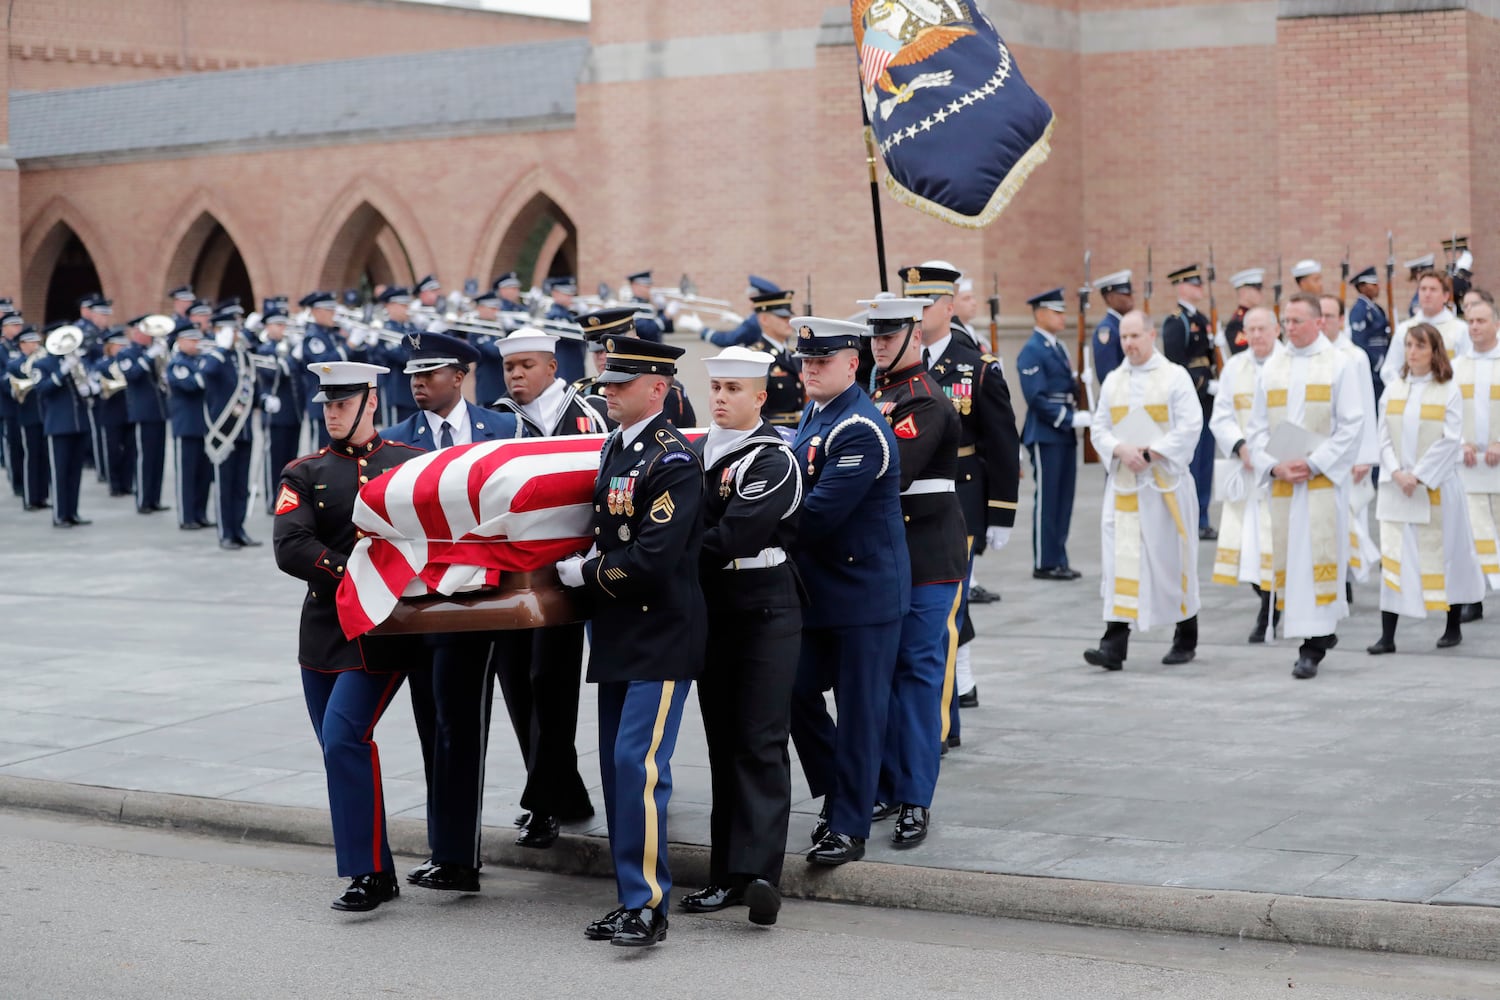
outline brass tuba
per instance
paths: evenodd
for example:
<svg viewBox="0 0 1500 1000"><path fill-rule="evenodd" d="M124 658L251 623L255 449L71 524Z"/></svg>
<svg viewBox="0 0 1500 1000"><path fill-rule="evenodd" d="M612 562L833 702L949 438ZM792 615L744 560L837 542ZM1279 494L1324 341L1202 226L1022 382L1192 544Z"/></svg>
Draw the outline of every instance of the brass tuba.
<svg viewBox="0 0 1500 1000"><path fill-rule="evenodd" d="M42 351L34 351L23 363L21 369L24 377L13 375L7 375L11 393L18 405L23 404L30 393L34 390L41 380L41 373L34 371L34 362L42 356Z"/></svg>

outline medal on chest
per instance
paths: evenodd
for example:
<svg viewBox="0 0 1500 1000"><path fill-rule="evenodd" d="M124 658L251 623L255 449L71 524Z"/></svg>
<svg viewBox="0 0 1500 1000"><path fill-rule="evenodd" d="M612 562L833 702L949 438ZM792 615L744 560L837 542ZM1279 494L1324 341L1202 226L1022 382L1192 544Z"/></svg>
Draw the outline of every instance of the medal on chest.
<svg viewBox="0 0 1500 1000"><path fill-rule="evenodd" d="M819 435L810 439L807 450L807 473L809 477L816 476L816 462L817 452L823 438Z"/></svg>
<svg viewBox="0 0 1500 1000"><path fill-rule="evenodd" d="M733 471L732 467L726 467L721 474L719 489L719 496L723 499L728 499L732 493Z"/></svg>
<svg viewBox="0 0 1500 1000"><path fill-rule="evenodd" d="M616 515L622 514L632 517L634 513L633 494L637 480L633 477L611 477L607 498L607 505L610 513Z"/></svg>

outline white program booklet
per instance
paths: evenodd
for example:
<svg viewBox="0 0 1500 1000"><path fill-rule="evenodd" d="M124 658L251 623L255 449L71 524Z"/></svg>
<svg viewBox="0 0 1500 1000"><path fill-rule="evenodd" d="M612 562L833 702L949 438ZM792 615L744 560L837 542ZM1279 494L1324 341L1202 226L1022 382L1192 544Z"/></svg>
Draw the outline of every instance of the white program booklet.
<svg viewBox="0 0 1500 1000"><path fill-rule="evenodd" d="M1350 505L1352 510L1356 512L1363 512L1370 504L1376 500L1376 490L1372 475L1367 474L1363 480L1357 483L1353 482L1352 476L1350 482Z"/></svg>
<svg viewBox="0 0 1500 1000"><path fill-rule="evenodd" d="M1466 493L1489 494L1500 493L1500 466L1490 466L1485 463L1482 451L1475 467L1464 466L1460 461L1459 472Z"/></svg>
<svg viewBox="0 0 1500 1000"><path fill-rule="evenodd" d="M1118 422L1113 425L1113 431L1116 438L1122 442L1135 447L1148 447L1161 438L1162 433L1156 422L1151 419L1142 408L1133 408Z"/></svg>
<svg viewBox="0 0 1500 1000"><path fill-rule="evenodd" d="M1266 450L1278 463L1305 460L1323 442L1320 438L1293 421L1283 421L1270 433Z"/></svg>
<svg viewBox="0 0 1500 1000"><path fill-rule="evenodd" d="M1245 469L1241 460L1236 457L1215 459L1212 493L1213 498L1220 501L1237 502L1243 501L1248 494L1252 473Z"/></svg>
<svg viewBox="0 0 1500 1000"><path fill-rule="evenodd" d="M1428 524L1431 518L1431 506L1427 488L1420 483L1409 497L1394 481L1386 480L1379 485L1376 516L1379 521L1415 524Z"/></svg>

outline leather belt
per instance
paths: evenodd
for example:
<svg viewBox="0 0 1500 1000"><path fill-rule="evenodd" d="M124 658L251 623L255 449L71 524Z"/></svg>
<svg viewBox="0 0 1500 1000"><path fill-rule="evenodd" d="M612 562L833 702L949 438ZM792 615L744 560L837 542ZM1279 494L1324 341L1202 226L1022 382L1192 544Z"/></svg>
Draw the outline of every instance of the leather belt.
<svg viewBox="0 0 1500 1000"><path fill-rule="evenodd" d="M777 547L768 547L755 556L733 560L724 567L725 570L743 570L771 568L785 563L787 559L784 549Z"/></svg>
<svg viewBox="0 0 1500 1000"><path fill-rule="evenodd" d="M976 445L969 445L967 446L960 446L957 450L957 457L962 458L976 455Z"/></svg>
<svg viewBox="0 0 1500 1000"><path fill-rule="evenodd" d="M936 494L956 492L955 480L947 479L920 479L912 482L909 487L901 492L900 496L907 496L929 494Z"/></svg>

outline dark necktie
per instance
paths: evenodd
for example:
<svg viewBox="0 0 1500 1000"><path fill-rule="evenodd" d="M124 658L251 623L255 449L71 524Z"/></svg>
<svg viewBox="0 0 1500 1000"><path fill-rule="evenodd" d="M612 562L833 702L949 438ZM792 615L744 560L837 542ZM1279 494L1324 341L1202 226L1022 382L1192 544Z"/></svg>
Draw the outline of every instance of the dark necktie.
<svg viewBox="0 0 1500 1000"><path fill-rule="evenodd" d="M931 369L932 361L929 347L924 347L922 351L922 360L924 368Z"/></svg>
<svg viewBox="0 0 1500 1000"><path fill-rule="evenodd" d="M440 447L445 448L453 447L454 442L451 425L446 421L442 421L440 429Z"/></svg>

